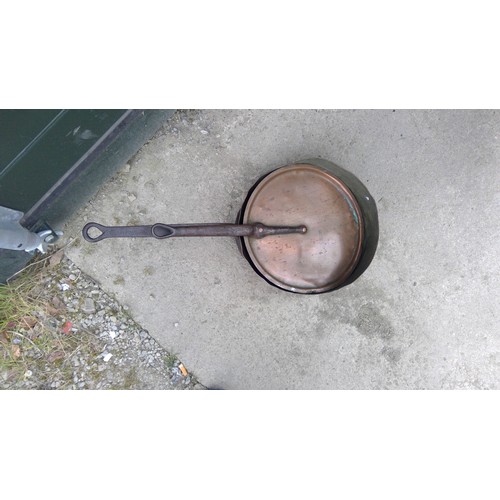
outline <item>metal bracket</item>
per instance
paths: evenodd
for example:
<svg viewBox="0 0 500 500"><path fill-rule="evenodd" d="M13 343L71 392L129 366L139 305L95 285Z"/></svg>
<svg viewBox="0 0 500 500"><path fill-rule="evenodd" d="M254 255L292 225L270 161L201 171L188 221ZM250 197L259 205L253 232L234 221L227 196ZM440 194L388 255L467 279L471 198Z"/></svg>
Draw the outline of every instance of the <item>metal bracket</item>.
<svg viewBox="0 0 500 500"><path fill-rule="evenodd" d="M30 231L22 226L20 222L24 214L21 212L0 206L0 248L12 250L25 251L29 253L33 253L37 250L45 254L48 245L55 243L63 234L61 231L56 231L49 229L36 233Z"/></svg>

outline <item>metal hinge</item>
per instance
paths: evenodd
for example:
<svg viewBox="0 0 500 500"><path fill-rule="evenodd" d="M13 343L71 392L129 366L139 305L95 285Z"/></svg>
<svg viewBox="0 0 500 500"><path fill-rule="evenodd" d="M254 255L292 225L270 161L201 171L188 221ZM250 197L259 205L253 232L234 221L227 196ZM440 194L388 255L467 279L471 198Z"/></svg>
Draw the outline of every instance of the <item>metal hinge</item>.
<svg viewBox="0 0 500 500"><path fill-rule="evenodd" d="M21 212L0 206L0 248L12 250L24 251L34 253L36 249L42 253L46 252L47 246L54 243L63 235L62 231L54 231L47 224L46 227L49 228L36 233L30 231L22 226L20 222L24 214Z"/></svg>

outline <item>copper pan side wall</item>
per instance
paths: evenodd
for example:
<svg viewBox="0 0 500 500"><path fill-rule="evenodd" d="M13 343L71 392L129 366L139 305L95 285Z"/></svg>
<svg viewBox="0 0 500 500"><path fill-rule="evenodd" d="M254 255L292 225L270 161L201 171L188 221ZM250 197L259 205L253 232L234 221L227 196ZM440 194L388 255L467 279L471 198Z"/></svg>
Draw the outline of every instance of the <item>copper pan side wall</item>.
<svg viewBox="0 0 500 500"><path fill-rule="evenodd" d="M244 223L261 222L268 224L305 224L309 231L304 235L284 235L256 241L246 238L242 242L242 252L257 273L273 285L291 292L306 294L325 293L349 284L362 274L372 260L378 240L378 220L374 201L362 183L350 173L325 160L314 159L303 161L277 169L260 179L251 190L243 206L239 220Z"/></svg>

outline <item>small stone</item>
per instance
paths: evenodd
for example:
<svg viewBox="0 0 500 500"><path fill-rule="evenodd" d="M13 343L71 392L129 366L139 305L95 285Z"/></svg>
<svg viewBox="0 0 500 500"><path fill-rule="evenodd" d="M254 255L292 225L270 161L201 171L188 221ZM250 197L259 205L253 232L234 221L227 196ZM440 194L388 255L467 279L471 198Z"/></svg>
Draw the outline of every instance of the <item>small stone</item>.
<svg viewBox="0 0 500 500"><path fill-rule="evenodd" d="M81 388L85 387L85 382L80 382L79 384L78 382L78 387Z"/></svg>
<svg viewBox="0 0 500 500"><path fill-rule="evenodd" d="M109 331L108 333L111 339L112 339L116 338L117 334L115 331Z"/></svg>
<svg viewBox="0 0 500 500"><path fill-rule="evenodd" d="M62 249L58 251L51 256L49 261L49 265L51 268L57 266L61 261L64 255L64 253L63 249Z"/></svg>
<svg viewBox="0 0 500 500"><path fill-rule="evenodd" d="M206 130L201 130L201 134L203 135L207 135L208 133L208 131Z"/></svg>
<svg viewBox="0 0 500 500"><path fill-rule="evenodd" d="M137 198L137 196L135 194L131 193L130 192L127 196L128 200L131 202L135 201Z"/></svg>
<svg viewBox="0 0 500 500"><path fill-rule="evenodd" d="M69 285L65 283L61 283L59 286L60 290L63 291L67 291L70 287Z"/></svg>
<svg viewBox="0 0 500 500"><path fill-rule="evenodd" d="M147 338L148 334L148 332L144 330L142 330L139 332L139 336L143 339Z"/></svg>
<svg viewBox="0 0 500 500"><path fill-rule="evenodd" d="M109 320L110 318L110 322L111 320L114 324L115 323L117 322L117 318L114 316L110 316Z"/></svg>
<svg viewBox="0 0 500 500"><path fill-rule="evenodd" d="M76 276L74 274L70 274L69 277L69 278L71 281L75 281L76 280Z"/></svg>
<svg viewBox="0 0 500 500"><path fill-rule="evenodd" d="M174 328L175 326L177 328L179 325L178 321L177 323L176 321L174 324Z"/></svg>
<svg viewBox="0 0 500 500"><path fill-rule="evenodd" d="M111 358L113 355L110 353L106 353L105 355L104 353L103 360L104 362L108 362Z"/></svg>
<svg viewBox="0 0 500 500"><path fill-rule="evenodd" d="M83 305L81 309L85 314L93 314L95 311L95 305L94 301L90 298L86 298Z"/></svg>
<svg viewBox="0 0 500 500"><path fill-rule="evenodd" d="M131 167L130 164L126 163L122 169L122 172L125 173L131 172L130 171Z"/></svg>
<svg viewBox="0 0 500 500"><path fill-rule="evenodd" d="M99 372L101 372L105 370L106 368L106 366L104 365L99 365L97 369L98 369Z"/></svg>

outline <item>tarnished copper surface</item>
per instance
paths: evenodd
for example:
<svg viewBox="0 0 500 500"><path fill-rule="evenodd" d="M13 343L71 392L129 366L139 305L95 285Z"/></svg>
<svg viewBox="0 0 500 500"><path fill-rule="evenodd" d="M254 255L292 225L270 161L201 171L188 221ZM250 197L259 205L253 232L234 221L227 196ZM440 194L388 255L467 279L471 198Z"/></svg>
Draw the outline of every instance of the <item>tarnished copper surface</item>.
<svg viewBox="0 0 500 500"><path fill-rule="evenodd" d="M248 200L243 217L243 224L261 223L272 226L280 225L291 226L306 225L307 233L271 236L258 240L244 237L245 245L252 262L264 277L281 288L298 293L318 293L332 289L349 277L359 260L363 238L363 222L362 213L356 200L345 184L327 170L308 164L296 164L280 168L268 175L258 184Z"/></svg>

